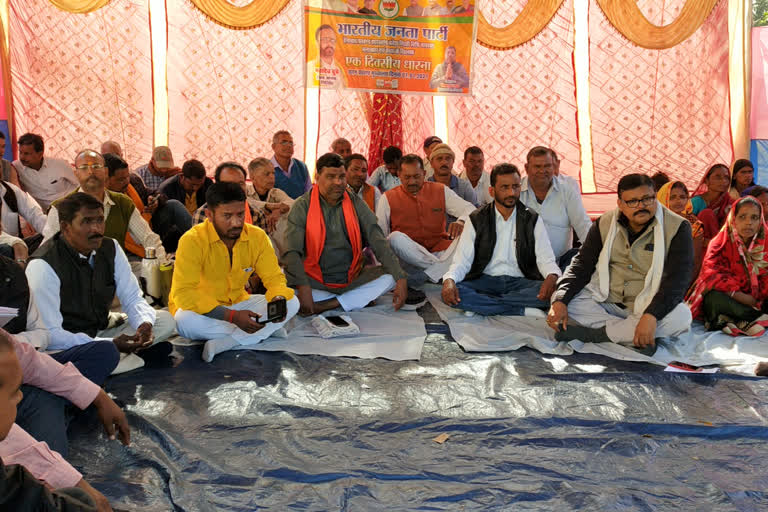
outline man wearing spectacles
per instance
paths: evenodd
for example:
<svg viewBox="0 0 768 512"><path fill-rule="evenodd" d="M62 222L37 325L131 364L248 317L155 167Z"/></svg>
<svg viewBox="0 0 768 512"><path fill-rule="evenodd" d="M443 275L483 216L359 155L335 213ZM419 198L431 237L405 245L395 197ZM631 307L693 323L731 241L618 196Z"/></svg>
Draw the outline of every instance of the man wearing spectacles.
<svg viewBox="0 0 768 512"><path fill-rule="evenodd" d="M72 192L78 185L71 167L65 160L53 158L44 157L44 142L42 136L27 132L18 139L18 160L13 162L22 188L36 200L44 211L48 210L52 202Z"/></svg>
<svg viewBox="0 0 768 512"><path fill-rule="evenodd" d="M553 297L547 320L558 341L613 342L632 347L649 357L655 352L657 339L678 335L688 330L692 320L689 308L683 301L693 267L693 251L690 223L657 203L653 183L647 175L630 174L621 178L618 185L618 208L601 216L590 229L580 251L566 271Z"/></svg>
<svg viewBox="0 0 768 512"><path fill-rule="evenodd" d="M275 170L275 187L285 192L290 198L295 200L311 189L312 184L306 164L303 161L293 158L295 144L291 135L287 130L280 130L273 135L272 142L272 148L274 152L271 162Z"/></svg>
<svg viewBox="0 0 768 512"><path fill-rule="evenodd" d="M121 193L111 191L106 188L106 183L108 171L103 156L97 152L89 149L80 152L75 159L74 171L80 185L74 192L83 192L95 198L103 204L105 221L104 236L117 240L123 250L126 236L129 232L134 241L144 247L154 247L158 258L163 259L165 254L161 239L152 229L136 208L131 198ZM53 237L60 229L59 215L57 205L61 200L56 200L51 206L43 233L44 242Z"/></svg>

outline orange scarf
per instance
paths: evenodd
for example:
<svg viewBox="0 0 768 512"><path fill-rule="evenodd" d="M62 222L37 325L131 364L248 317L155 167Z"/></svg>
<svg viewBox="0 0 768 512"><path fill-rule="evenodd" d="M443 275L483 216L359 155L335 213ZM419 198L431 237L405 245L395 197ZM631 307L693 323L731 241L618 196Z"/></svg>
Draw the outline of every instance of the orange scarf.
<svg viewBox="0 0 768 512"><path fill-rule="evenodd" d="M250 206L246 200L245 209L245 217L244 219L245 223L251 224L252 226L253 222Z"/></svg>
<svg viewBox="0 0 768 512"><path fill-rule="evenodd" d="M342 288L348 286L361 271L363 262L362 249L362 238L358 220L353 203L347 191L343 194L342 207L347 233L349 237L353 253L352 263L348 272L347 282L343 284L329 284L324 282L322 271L319 264L319 260L323 251L326 237L326 231L323 213L321 207L317 185L314 185L310 193L310 203L307 218L305 237L306 256L304 262L304 268L307 275L327 287L332 288Z"/></svg>
<svg viewBox="0 0 768 512"><path fill-rule="evenodd" d="M129 185L126 190L126 194L131 199L143 218L149 223L150 223L152 215L144 212L145 206L139 195L132 185ZM143 258L145 255L144 247L134 241L130 234L126 234L125 247L128 251Z"/></svg>

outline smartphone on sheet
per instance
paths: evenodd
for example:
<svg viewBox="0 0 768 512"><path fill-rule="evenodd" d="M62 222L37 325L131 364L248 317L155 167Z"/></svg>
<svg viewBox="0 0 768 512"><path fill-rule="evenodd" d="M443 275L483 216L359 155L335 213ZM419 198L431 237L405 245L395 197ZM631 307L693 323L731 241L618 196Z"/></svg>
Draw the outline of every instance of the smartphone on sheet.
<svg viewBox="0 0 768 512"><path fill-rule="evenodd" d="M340 327L348 327L349 323L340 316L335 315L337 316L329 316L325 317L327 320L335 326Z"/></svg>
<svg viewBox="0 0 768 512"><path fill-rule="evenodd" d="M287 314L286 298L278 298L271 301L267 305L267 322L276 322L282 320Z"/></svg>

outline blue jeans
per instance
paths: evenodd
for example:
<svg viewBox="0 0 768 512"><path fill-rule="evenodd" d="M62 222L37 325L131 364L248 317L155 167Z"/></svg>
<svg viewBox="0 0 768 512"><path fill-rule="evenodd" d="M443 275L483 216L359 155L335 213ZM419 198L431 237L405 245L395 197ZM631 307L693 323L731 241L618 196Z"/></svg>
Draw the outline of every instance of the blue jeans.
<svg viewBox="0 0 768 512"><path fill-rule="evenodd" d="M22 386L23 398L18 407L16 423L38 441L46 442L52 450L56 451L66 458L68 450L67 432L69 423L77 409L66 399L36 387L26 384ZM76 346L50 356L62 364L72 362L85 377L100 386L119 363L119 352L112 341L95 341L87 344Z"/></svg>
<svg viewBox="0 0 768 512"><path fill-rule="evenodd" d="M545 309L549 307L549 302L542 301L537 298L542 282L527 279L523 277L499 276L489 276L485 274L476 279L457 283L460 300L459 304L454 307L484 315L499 315L522 316L526 307Z"/></svg>
<svg viewBox="0 0 768 512"><path fill-rule="evenodd" d="M119 352L112 341L101 340L103 341L95 341L81 345L76 346L51 355L52 358L62 364L70 362L79 370L82 375L94 383L99 386L103 386L106 379L114 370L119 362L120 358Z"/></svg>
<svg viewBox="0 0 768 512"><path fill-rule="evenodd" d="M192 227L192 218L184 205L179 200L169 200L153 214L151 221L152 229L159 235L167 252L175 252L177 248L178 242L181 236Z"/></svg>

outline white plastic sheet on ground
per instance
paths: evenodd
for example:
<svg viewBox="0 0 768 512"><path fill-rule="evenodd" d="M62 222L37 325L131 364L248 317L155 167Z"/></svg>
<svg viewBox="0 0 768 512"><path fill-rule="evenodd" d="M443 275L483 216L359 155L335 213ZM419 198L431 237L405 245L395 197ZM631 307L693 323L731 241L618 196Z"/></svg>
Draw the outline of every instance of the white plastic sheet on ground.
<svg viewBox="0 0 768 512"><path fill-rule="evenodd" d="M718 331L706 332L701 324L695 323L689 332L678 338L670 338L661 344L653 357L647 357L628 347L610 343L594 344L577 341L559 342L554 339L554 331L547 326L544 319L515 316L495 316L489 317L478 315L469 318L460 310L449 307L441 300L439 287L431 286L425 291L429 300L440 316L448 325L453 339L467 352L484 352L513 351L527 346L543 353L565 356L577 352L603 355L617 360L646 362L659 365L665 365L675 360L698 366L721 365L731 372L752 374L756 363L768 359L768 336L735 338Z"/></svg>

